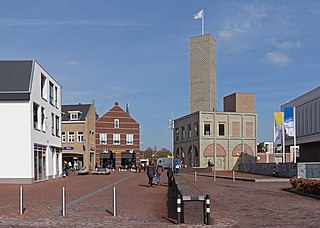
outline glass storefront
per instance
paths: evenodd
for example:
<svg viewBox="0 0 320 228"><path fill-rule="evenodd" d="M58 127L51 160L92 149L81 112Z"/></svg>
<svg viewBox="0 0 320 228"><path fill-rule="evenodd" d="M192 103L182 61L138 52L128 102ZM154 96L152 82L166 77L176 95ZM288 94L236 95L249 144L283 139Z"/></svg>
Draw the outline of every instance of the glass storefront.
<svg viewBox="0 0 320 228"><path fill-rule="evenodd" d="M46 172L46 146L37 144L34 144L34 177L35 181L45 180L47 179Z"/></svg>
<svg viewBox="0 0 320 228"><path fill-rule="evenodd" d="M68 164L71 164L71 168L72 168L76 170L82 169L83 165L83 155L75 154L63 154L63 164L65 160Z"/></svg>

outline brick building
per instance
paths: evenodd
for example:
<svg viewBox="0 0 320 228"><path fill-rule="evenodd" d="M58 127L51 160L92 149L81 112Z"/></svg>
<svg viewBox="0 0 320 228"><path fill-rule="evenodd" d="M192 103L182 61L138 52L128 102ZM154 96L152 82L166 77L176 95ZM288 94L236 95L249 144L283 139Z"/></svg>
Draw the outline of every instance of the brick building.
<svg viewBox="0 0 320 228"><path fill-rule="evenodd" d="M205 35L199 36L190 39L190 114L184 116L174 120L175 135L174 140L174 158L181 160L188 166L199 167L207 167L209 163L215 163L217 169L225 170L238 169L237 164L246 156L247 160L255 161L257 148L257 115L255 112L255 94L235 93L224 98L224 112L216 112L216 42L210 33Z"/></svg>
<svg viewBox="0 0 320 228"><path fill-rule="evenodd" d="M140 162L140 125L126 112L118 105L118 102L115 102L114 106L96 121L96 143L97 147L96 154L96 166L118 168L121 166L126 167L124 166L130 167L134 164Z"/></svg>
<svg viewBox="0 0 320 228"><path fill-rule="evenodd" d="M94 102L90 104L62 105L62 146L63 160L71 163L73 168L80 169L84 167L88 170L94 168L95 164L95 132L96 110Z"/></svg>

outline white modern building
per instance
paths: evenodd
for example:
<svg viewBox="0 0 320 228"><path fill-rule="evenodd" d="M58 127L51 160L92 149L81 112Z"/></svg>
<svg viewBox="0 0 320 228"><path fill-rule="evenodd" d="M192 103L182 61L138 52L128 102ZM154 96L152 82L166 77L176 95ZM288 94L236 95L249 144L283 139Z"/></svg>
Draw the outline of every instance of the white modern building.
<svg viewBox="0 0 320 228"><path fill-rule="evenodd" d="M61 86L34 60L26 60L24 61L0 61L0 125L2 130L0 133L0 183L17 183L26 184L56 178L62 175L61 131Z"/></svg>

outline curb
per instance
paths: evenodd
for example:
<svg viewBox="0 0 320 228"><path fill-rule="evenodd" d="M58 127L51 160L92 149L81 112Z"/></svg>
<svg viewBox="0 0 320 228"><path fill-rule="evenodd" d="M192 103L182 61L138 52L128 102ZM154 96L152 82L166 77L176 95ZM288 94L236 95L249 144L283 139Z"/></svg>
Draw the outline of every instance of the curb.
<svg viewBox="0 0 320 228"><path fill-rule="evenodd" d="M304 196L320 200L320 196L311 194L309 193L307 193L295 190L291 188L284 188L281 190L289 192L303 196Z"/></svg>

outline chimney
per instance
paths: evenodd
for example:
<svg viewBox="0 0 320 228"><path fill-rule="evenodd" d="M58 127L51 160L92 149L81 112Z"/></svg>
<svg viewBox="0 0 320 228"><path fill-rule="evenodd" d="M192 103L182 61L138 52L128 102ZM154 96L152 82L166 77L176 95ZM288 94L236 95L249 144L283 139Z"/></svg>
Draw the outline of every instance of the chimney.
<svg viewBox="0 0 320 228"><path fill-rule="evenodd" d="M114 105L117 106L118 106L118 102L115 102Z"/></svg>
<svg viewBox="0 0 320 228"><path fill-rule="evenodd" d="M126 112L129 116L130 115L129 104L128 102L126 105Z"/></svg>

